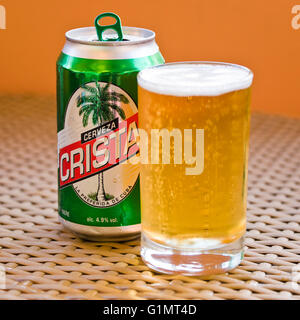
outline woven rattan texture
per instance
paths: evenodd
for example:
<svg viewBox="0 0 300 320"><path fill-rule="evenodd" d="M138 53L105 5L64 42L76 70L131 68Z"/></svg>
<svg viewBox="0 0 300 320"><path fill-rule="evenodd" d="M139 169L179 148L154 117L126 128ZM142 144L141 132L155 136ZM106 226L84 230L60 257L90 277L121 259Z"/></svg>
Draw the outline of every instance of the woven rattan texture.
<svg viewBox="0 0 300 320"><path fill-rule="evenodd" d="M139 255L139 240L122 243L97 243L81 241L62 228L57 219L56 182L56 121L55 102L53 98L0 96L0 106L1 110L0 127L1 154L0 161L0 266L4 267L6 272L6 290L0 290L0 298L5 299L300 299L300 174L299 170L300 150L300 120L268 115L256 114L252 117L252 127L249 169L248 221L245 258L241 265L230 273L206 278L162 275L151 271L144 265Z"/></svg>

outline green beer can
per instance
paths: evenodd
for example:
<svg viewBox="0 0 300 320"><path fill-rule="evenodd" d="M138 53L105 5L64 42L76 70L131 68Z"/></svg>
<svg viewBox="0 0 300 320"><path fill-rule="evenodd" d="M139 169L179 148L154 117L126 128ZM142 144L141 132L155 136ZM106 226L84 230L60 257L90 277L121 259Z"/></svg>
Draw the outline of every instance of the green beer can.
<svg viewBox="0 0 300 320"><path fill-rule="evenodd" d="M58 206L59 218L63 225L81 238L98 241L127 240L135 238L140 232L139 166L134 160L139 154L138 139L138 119L137 74L141 69L165 63L155 40L155 32L146 29L131 27L122 27L119 17L112 13L105 13L98 16L95 21L95 27L78 28L67 32L65 45L57 62L57 119L58 141ZM116 22L112 25L101 26L101 19L106 16L113 17Z"/></svg>

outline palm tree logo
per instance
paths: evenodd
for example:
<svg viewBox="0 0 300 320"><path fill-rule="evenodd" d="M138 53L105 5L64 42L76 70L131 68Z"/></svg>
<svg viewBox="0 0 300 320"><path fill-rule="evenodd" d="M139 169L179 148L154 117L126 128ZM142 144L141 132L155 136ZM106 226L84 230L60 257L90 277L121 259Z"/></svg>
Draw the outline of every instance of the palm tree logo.
<svg viewBox="0 0 300 320"><path fill-rule="evenodd" d="M79 116L82 116L82 120L83 128L87 126L91 115L93 125L100 125L106 122L113 120L118 114L124 121L126 118L125 113L120 106L121 102L126 104L130 103L125 95L110 90L110 83L107 83L102 89L100 85L96 80L96 87L91 86L86 84L80 87L85 90L77 99L77 107L81 109L79 109ZM98 173L98 187L96 193L91 193L87 196L96 201L106 201L115 197L105 192L103 172Z"/></svg>

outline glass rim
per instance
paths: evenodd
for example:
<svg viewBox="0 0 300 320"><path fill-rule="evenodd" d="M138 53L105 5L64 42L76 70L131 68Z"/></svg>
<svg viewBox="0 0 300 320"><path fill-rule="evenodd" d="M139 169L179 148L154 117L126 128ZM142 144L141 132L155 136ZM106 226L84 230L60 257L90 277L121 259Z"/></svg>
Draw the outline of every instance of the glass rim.
<svg viewBox="0 0 300 320"><path fill-rule="evenodd" d="M226 90L219 94L208 94L208 96L215 96L239 90L244 89L251 87L253 80L253 73L251 69L245 66L238 64L226 62L216 61L180 61L176 62L170 62L150 67L142 70L138 73L137 78L138 85L148 91L161 94L170 95L177 95L181 96L181 94L174 94L164 93L163 90L158 90L159 92L150 89L145 86L145 82L149 86L159 86L159 83L156 83L146 78L142 75L152 70L161 69L169 66L184 65L213 65L228 66L234 69L239 69L245 71L245 76L243 78L248 84L239 88L235 88L231 90ZM233 80L225 84L239 87L238 86L240 80ZM207 96L204 94L190 94L192 95ZM182 96L187 96L187 94L182 94ZM169 85L169 89L170 87L173 85Z"/></svg>

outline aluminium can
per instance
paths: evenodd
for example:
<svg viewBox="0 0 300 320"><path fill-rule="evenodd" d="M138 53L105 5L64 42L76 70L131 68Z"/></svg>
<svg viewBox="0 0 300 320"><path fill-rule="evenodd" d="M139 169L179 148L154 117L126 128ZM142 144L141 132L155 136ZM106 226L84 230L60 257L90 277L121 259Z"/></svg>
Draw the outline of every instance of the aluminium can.
<svg viewBox="0 0 300 320"><path fill-rule="evenodd" d="M98 241L127 240L137 237L140 232L140 212L139 169L137 165L129 163L128 159L137 156L139 151L135 138L138 122L137 73L142 69L164 63L164 60L155 41L155 32L146 29L130 27L122 27L124 37L123 41L98 41L95 26L71 30L66 33L66 42L57 62L57 120L58 142L58 208L59 218L63 225L81 238Z"/></svg>

